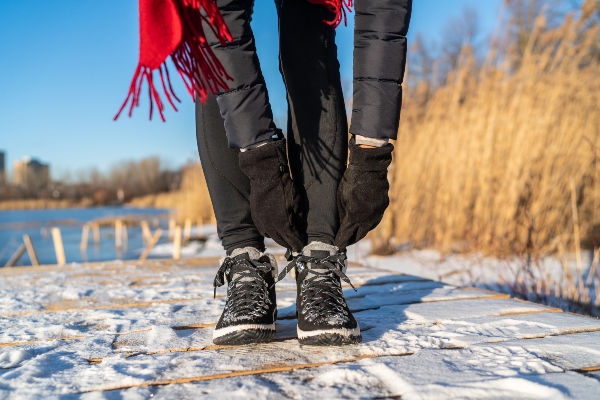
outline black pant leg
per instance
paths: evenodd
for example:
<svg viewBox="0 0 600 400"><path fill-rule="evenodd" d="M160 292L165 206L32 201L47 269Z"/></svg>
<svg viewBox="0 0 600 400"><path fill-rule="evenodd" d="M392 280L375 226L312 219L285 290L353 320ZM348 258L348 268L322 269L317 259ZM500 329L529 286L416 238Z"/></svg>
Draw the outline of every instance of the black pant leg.
<svg viewBox="0 0 600 400"><path fill-rule="evenodd" d="M255 41L250 22L253 5L253 0L217 0L218 7L233 37L233 41L222 45L218 42L211 30L205 29L207 38L215 54L233 81L228 81L229 90L218 94L217 100L225 125L229 147L236 148L244 148L261 142L268 141L276 132L267 90L256 51Z"/></svg>
<svg viewBox="0 0 600 400"><path fill-rule="evenodd" d="M407 46L406 35L408 30L412 8L412 0L354 0L355 13L354 78L353 82L354 88L352 117L350 129L351 133L374 138L387 139L396 139L399 125L402 96L402 83L405 69Z"/></svg>
<svg viewBox="0 0 600 400"><path fill-rule="evenodd" d="M196 101L196 132L199 154L203 170L216 217L218 234L226 251L229 253L236 248L250 246L260 249L264 249L264 239L255 227L251 217L249 204L250 182L247 176L241 171L238 161L239 150L229 148L222 117L215 97L210 95L206 104Z"/></svg>
<svg viewBox="0 0 600 400"><path fill-rule="evenodd" d="M332 245L339 226L339 218L337 208L337 188L346 166L348 129L335 42L335 31L322 21L330 16L324 6L312 4L305 0L280 0L278 5L280 42L280 67L286 88L289 108L287 137L290 168L302 197L308 241L321 241Z"/></svg>
<svg viewBox="0 0 600 400"><path fill-rule="evenodd" d="M229 82L231 90L220 94L218 98L210 95L205 106L200 101L196 101L196 134L200 158L216 218L218 235L225 249L229 253L235 249L250 246L264 250L264 238L257 230L252 220L249 203L250 189L250 181L239 167L237 148L253 144L254 140L262 141L261 136L271 137L274 127L267 94L255 49L254 39L250 26L254 0L219 0L218 5L231 32L234 42L221 47L210 30L205 30L211 46L228 73L234 80Z"/></svg>

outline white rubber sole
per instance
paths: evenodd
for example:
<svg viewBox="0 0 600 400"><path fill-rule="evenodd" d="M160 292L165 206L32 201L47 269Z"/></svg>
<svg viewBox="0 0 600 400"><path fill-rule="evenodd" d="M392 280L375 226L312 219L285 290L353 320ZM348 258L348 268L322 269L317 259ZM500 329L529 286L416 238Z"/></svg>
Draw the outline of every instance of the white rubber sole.
<svg viewBox="0 0 600 400"><path fill-rule="evenodd" d="M276 331L275 324L245 324L243 325L237 325L219 329L215 329L213 332L213 340L223 336L229 334L236 332L248 330L265 330Z"/></svg>
<svg viewBox="0 0 600 400"><path fill-rule="evenodd" d="M304 331L297 327L297 334L299 339L303 339L305 338L327 334L336 334L345 337L351 337L360 335L360 328L357 324L357 327L353 329L340 328L330 329L326 329L310 331Z"/></svg>

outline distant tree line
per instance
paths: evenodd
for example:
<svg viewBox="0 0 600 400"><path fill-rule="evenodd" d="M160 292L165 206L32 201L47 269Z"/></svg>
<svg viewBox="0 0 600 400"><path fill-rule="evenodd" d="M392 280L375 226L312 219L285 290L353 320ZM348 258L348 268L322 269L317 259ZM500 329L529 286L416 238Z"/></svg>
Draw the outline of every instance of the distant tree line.
<svg viewBox="0 0 600 400"><path fill-rule="evenodd" d="M91 205L103 205L127 202L133 198L145 195L178 190L181 183L181 169L171 170L157 157L150 157L137 161L126 161L116 164L104 173L95 168L87 171L79 171L74 176L69 172L63 173L59 180L51 181L44 187L37 185L16 185L8 183L0 187L0 200L45 199L70 200Z"/></svg>

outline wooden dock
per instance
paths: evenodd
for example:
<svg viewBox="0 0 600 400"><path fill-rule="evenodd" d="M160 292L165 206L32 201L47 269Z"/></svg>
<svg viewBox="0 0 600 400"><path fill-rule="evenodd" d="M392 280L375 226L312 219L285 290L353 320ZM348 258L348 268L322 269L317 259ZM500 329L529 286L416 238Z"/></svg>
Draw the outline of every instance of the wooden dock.
<svg viewBox="0 0 600 400"><path fill-rule="evenodd" d="M350 266L348 275L358 290L346 289L347 300L363 331L363 344L336 348L300 346L296 339L295 284L290 277L277 285L279 311L276 340L269 344L228 347L212 345L212 329L223 307L225 288L221 288L214 300L212 284L218 259L187 259L114 262L58 266L12 268L0 271L0 397L33 398L91 393L101 398L141 397L180 398L216 397L275 398L487 398L600 398L600 320L562 312L553 308L509 298L502 294L471 288L459 288L424 279L363 266Z"/></svg>

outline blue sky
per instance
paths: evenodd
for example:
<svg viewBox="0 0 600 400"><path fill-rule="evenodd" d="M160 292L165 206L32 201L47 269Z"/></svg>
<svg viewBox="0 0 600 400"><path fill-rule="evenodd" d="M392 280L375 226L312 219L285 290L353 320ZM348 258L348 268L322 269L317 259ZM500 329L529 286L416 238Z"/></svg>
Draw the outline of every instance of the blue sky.
<svg viewBox="0 0 600 400"><path fill-rule="evenodd" d="M5 151L9 170L15 160L29 155L50 163L53 177L58 179L63 173L94 168L106 170L118 161L157 155L174 168L197 157L193 103L180 83L176 82L175 91L183 100L178 112L168 109L165 124L156 117L149 122L147 103L135 110L132 118L122 117L115 123L112 119L125 97L138 58L137 0L84 1L80 0L1 0L0 5L0 117L0 150ZM415 0L408 41L418 33L430 40L438 40L446 21L461 14L462 7L468 6L477 10L484 35L492 31L503 0ZM277 122L282 124L286 114L285 95L277 65L277 24L274 3L270 0L256 0L253 26L262 67L266 78ZM352 77L352 35L353 19L351 14L347 26L338 28L337 40L343 82L348 90Z"/></svg>

